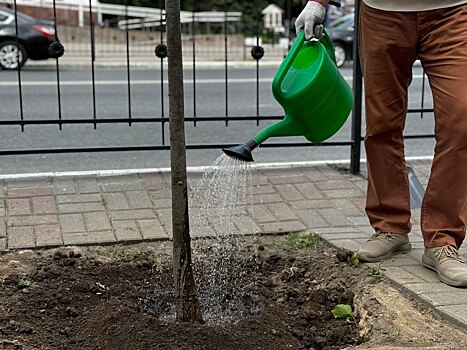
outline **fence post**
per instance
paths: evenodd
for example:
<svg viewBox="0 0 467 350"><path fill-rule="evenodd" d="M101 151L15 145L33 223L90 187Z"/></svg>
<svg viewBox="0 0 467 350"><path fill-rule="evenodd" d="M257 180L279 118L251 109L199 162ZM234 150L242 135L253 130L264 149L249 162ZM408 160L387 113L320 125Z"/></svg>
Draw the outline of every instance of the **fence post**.
<svg viewBox="0 0 467 350"><path fill-rule="evenodd" d="M358 38L359 32L358 28L360 7L360 0L355 0L354 38L353 47L353 81L354 103L352 111L352 127L351 140L352 140L350 160L350 172L355 175L360 173L360 164L361 142L362 141L361 134L362 110L362 75L358 47Z"/></svg>
<svg viewBox="0 0 467 350"><path fill-rule="evenodd" d="M171 165L172 213L173 235L173 268L176 305L176 317L178 322L202 322L202 317L199 302L197 297L192 265L189 223L186 159L186 151L184 121L184 100L181 37L180 8L180 0L166 0L166 18L168 53L168 76L169 110L170 143Z"/></svg>

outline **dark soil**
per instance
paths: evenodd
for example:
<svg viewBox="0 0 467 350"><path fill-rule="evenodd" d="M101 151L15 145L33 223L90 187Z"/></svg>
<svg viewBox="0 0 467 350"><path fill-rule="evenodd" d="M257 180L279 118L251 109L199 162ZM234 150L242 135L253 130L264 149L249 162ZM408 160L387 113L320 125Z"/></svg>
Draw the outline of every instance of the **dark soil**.
<svg viewBox="0 0 467 350"><path fill-rule="evenodd" d="M245 302L251 310L250 314L234 322L217 325L178 323L160 319L158 312L167 314L173 301L170 244L162 243L141 246L85 249L72 248L26 253L10 252L0 257L0 349L88 349L92 350L185 349L247 350L252 349L276 350L287 349L339 349L362 342L357 325L333 317L331 311L336 304L353 304L355 288L364 282L365 271L350 267L346 262L348 253L339 251L320 242L312 249L287 249L283 237L261 238L260 251L248 246L242 252L242 264L251 264L253 255L257 264L239 277Z"/></svg>

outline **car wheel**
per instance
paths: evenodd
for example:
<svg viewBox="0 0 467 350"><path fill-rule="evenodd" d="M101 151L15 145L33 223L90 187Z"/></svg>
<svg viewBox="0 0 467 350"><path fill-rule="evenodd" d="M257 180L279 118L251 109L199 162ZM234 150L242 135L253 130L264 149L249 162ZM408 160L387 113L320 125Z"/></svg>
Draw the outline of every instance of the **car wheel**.
<svg viewBox="0 0 467 350"><path fill-rule="evenodd" d="M26 51L22 45L12 41L8 41L6 42L0 43L0 68L6 70L16 70L19 66L23 66L27 59L27 55Z"/></svg>
<svg viewBox="0 0 467 350"><path fill-rule="evenodd" d="M334 43L334 50L335 54L336 62L337 67L342 67L345 62L346 58L346 54L344 46L340 43Z"/></svg>

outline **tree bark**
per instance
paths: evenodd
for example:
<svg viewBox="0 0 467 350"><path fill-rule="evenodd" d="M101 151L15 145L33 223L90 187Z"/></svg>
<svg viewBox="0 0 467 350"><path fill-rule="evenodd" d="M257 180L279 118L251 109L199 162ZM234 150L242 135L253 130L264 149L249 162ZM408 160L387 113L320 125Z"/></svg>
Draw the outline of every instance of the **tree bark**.
<svg viewBox="0 0 467 350"><path fill-rule="evenodd" d="M173 248L173 268L176 303L176 317L178 322L202 322L202 315L196 292L192 263L189 226L186 157L185 131L184 124L184 101L183 78L180 20L180 0L166 0L166 20L168 51L168 81L169 103L170 146L171 154L172 198Z"/></svg>

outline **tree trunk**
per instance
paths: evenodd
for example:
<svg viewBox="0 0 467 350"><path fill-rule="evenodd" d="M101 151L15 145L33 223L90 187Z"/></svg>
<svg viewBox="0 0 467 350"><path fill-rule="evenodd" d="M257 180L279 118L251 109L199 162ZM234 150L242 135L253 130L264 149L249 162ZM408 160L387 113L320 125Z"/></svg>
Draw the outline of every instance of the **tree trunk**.
<svg viewBox="0 0 467 350"><path fill-rule="evenodd" d="M178 322L202 322L202 315L197 296L192 266L188 208L185 132L184 125L184 107L183 74L180 23L180 0L166 0L166 13L168 52L169 114L171 161L172 186L172 212L173 234L173 267L176 302L176 317Z"/></svg>

